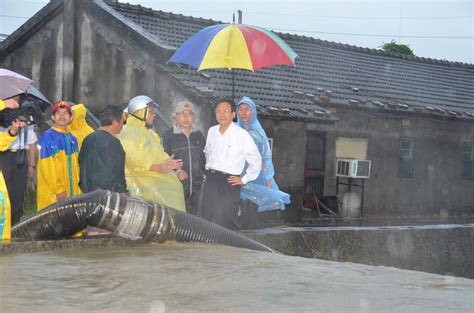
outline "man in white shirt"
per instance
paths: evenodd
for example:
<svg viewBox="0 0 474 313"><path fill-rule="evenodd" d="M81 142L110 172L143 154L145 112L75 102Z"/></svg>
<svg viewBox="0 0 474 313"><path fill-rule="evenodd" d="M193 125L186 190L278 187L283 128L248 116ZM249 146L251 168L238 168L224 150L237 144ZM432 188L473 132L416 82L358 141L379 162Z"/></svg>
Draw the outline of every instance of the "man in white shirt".
<svg viewBox="0 0 474 313"><path fill-rule="evenodd" d="M239 227L237 220L240 202L240 189L242 185L257 178L261 169L261 156L254 142L249 133L234 123L233 122L236 115L234 102L228 99L219 101L215 109L216 119L219 124L210 128L207 135L206 145L204 151L206 158L206 179L203 190L203 198L202 213L204 218L229 229L238 229ZM244 176L240 176L243 172L247 162L248 166Z"/></svg>
<svg viewBox="0 0 474 313"><path fill-rule="evenodd" d="M18 222L23 214L23 207L27 181L33 177L35 173L36 155L36 146L37 138L33 124L21 129L16 140L10 146L6 151L0 153L0 169L3 173L5 181L8 187L9 196L11 204L11 224L12 226ZM0 127L0 134L8 129Z"/></svg>

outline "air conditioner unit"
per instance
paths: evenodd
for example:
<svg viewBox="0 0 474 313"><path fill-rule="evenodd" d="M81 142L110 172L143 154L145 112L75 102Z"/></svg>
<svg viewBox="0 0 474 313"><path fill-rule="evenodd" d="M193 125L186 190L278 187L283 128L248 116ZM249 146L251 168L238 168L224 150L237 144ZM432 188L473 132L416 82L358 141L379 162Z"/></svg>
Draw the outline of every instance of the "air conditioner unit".
<svg viewBox="0 0 474 313"><path fill-rule="evenodd" d="M340 177L359 178L370 178L370 174L371 160L364 160L344 159L336 158L336 176Z"/></svg>

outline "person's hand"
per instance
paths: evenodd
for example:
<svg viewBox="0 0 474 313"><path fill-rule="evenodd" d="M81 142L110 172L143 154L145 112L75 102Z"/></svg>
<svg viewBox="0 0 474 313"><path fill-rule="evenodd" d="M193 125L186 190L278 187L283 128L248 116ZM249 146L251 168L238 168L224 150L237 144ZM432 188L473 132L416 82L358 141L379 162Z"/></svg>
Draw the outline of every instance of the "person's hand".
<svg viewBox="0 0 474 313"><path fill-rule="evenodd" d="M61 201L66 199L66 192L62 192L64 193L56 194L57 201Z"/></svg>
<svg viewBox="0 0 474 313"><path fill-rule="evenodd" d="M178 169L177 176L180 181L182 181L186 180L189 176L186 171L185 171L181 169L179 171Z"/></svg>
<svg viewBox="0 0 474 313"><path fill-rule="evenodd" d="M171 156L171 157L166 160L161 164L162 166L162 170L168 173L174 170L177 170L181 168L183 164L183 161L180 159L174 159L174 155Z"/></svg>
<svg viewBox="0 0 474 313"><path fill-rule="evenodd" d="M27 126L26 122L23 122L18 120L14 120L12 123L10 130L11 135L16 136L21 128Z"/></svg>
<svg viewBox="0 0 474 313"><path fill-rule="evenodd" d="M228 181L230 185L234 186L239 185L244 185L240 176L228 176L230 177L226 180Z"/></svg>
<svg viewBox="0 0 474 313"><path fill-rule="evenodd" d="M270 180L266 180L265 183L266 187L270 189L272 188L272 185Z"/></svg>
<svg viewBox="0 0 474 313"><path fill-rule="evenodd" d="M180 169L182 167L183 163L181 159L174 159L174 155L172 155L172 156L160 164L154 164L150 166L150 170L155 171L161 172L162 173L167 174L174 170Z"/></svg>
<svg viewBox="0 0 474 313"><path fill-rule="evenodd" d="M6 108L15 109L19 107L19 103L17 99L17 97L13 97L15 98L11 98L3 100Z"/></svg>
<svg viewBox="0 0 474 313"><path fill-rule="evenodd" d="M28 168L28 172L27 176L30 181L34 176L35 174L35 167L33 166L29 166Z"/></svg>

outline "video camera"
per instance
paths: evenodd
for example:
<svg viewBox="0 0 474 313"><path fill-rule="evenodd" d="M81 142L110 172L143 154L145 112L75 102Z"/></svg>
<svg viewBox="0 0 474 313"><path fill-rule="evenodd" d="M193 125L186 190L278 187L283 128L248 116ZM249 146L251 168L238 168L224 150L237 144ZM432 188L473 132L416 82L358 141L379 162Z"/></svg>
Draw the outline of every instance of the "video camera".
<svg viewBox="0 0 474 313"><path fill-rule="evenodd" d="M44 118L44 112L47 108L48 104L32 95L28 94L23 94L20 98L20 104L19 108L15 109L6 108L0 112L0 126L6 128L10 127L13 121L17 120L25 122L29 125L37 124L42 122Z"/></svg>

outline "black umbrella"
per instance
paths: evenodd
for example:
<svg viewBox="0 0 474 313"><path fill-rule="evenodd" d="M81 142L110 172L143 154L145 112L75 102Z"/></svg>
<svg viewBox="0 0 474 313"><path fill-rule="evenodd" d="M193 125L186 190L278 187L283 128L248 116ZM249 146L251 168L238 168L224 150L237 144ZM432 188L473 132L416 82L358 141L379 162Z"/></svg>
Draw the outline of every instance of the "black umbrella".
<svg viewBox="0 0 474 313"><path fill-rule="evenodd" d="M48 108L52 106L51 102L36 88L32 84L26 88L25 93L21 95L20 106L16 113L17 117L25 121L29 124L38 124L42 122L44 118L44 113Z"/></svg>
<svg viewBox="0 0 474 313"><path fill-rule="evenodd" d="M52 104L37 88L32 85L30 85L26 88L24 97L25 99L32 98L35 100L41 100L36 102L36 103L40 108L43 113L48 107L52 106Z"/></svg>

